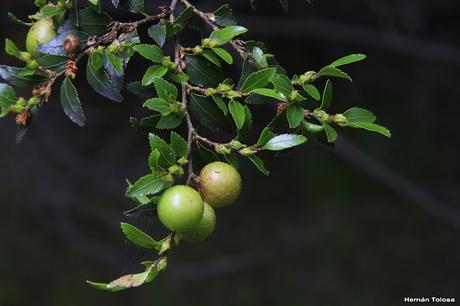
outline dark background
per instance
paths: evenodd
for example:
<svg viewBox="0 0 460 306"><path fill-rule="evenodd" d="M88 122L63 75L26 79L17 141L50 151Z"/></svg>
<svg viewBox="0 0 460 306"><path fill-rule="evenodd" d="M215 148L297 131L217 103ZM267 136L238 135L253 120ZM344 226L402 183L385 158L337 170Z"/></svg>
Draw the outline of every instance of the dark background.
<svg viewBox="0 0 460 306"><path fill-rule="evenodd" d="M291 1L291 10L285 15L275 1L259 1L258 11L252 13L247 1L230 1L241 24L250 28L249 38L262 40L291 74L319 68L345 54L361 51L369 56L368 61L345 68L354 78L354 84L343 81L336 82L334 111L339 112L356 105L372 109L382 123L393 131L393 139L355 130L341 130L335 153L310 143L286 156L266 159L272 175L265 178L247 163L243 163L244 192L235 206L218 211L217 231L206 243L182 245L171 253L169 269L152 284L117 294L96 291L86 286L84 280L108 281L122 274L142 270L138 262L151 257L124 240L118 224L125 217L120 213L133 205L124 197L125 177L134 180L147 172L146 160L148 151L147 137L129 126L129 116L140 113L142 101L128 95L122 104L111 103L93 92L81 81L78 86L88 120L86 128L78 128L64 116L56 96L46 105L36 124L20 145L14 143L15 126L11 117L0 122L0 191L1 195L0 250L0 306L30 305L44 306L63 305L281 305L285 306L330 305L399 305L405 296L440 296L460 298L459 183L459 132L460 2L455 0L384 0L319 0L310 5L301 0ZM31 0L2 1L0 38L9 37L22 46L27 29L9 22L6 11L23 18L35 11ZM156 220L134 223L159 238L165 232ZM217 8L224 1L195 1L202 10ZM129 69L132 74L142 74L146 66L134 63ZM1 64L19 64L2 53ZM161 2L149 1L150 13Z"/></svg>

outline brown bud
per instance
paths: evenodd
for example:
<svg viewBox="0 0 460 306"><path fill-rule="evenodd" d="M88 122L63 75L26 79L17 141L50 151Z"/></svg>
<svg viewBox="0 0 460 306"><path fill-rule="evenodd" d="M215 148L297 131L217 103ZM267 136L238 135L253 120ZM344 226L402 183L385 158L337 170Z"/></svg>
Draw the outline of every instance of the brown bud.
<svg viewBox="0 0 460 306"><path fill-rule="evenodd" d="M77 71L78 73L78 68L75 62L76 61L68 61L65 66L66 68L65 76L73 79L74 78L75 78Z"/></svg>
<svg viewBox="0 0 460 306"><path fill-rule="evenodd" d="M41 96L43 88L44 87L42 87L38 86L40 87L36 87L32 90L32 94L34 97L38 97Z"/></svg>
<svg viewBox="0 0 460 306"><path fill-rule="evenodd" d="M286 103L278 103L277 106L277 115L284 111L288 106L288 104Z"/></svg>
<svg viewBox="0 0 460 306"><path fill-rule="evenodd" d="M17 115L15 119L17 125L26 125L27 123L27 119L29 118L30 114L30 113L28 109L29 108L25 108L22 112Z"/></svg>
<svg viewBox="0 0 460 306"><path fill-rule="evenodd" d="M80 40L78 36L74 34L70 34L66 36L64 40L64 46L63 46L66 53L74 53L79 50Z"/></svg>

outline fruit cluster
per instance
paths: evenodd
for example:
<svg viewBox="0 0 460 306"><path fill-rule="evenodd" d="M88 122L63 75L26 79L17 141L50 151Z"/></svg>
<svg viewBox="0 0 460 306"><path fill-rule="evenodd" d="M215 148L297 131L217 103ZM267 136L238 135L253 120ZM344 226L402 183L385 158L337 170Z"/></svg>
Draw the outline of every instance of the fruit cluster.
<svg viewBox="0 0 460 306"><path fill-rule="evenodd" d="M205 166L201 171L199 177L195 180L198 191L186 185L176 185L166 190L162 195L158 203L157 210L158 216L163 225L171 231L181 234L184 240L194 242L203 241L213 233L216 222L216 217L214 208L219 208L231 205L238 197L241 191L241 177L237 170L230 165L222 162L214 162Z"/></svg>

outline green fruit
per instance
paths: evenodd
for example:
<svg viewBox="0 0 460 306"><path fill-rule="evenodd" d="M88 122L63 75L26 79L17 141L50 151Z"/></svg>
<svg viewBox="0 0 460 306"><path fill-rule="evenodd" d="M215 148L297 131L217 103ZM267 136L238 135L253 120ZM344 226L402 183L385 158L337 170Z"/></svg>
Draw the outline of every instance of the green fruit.
<svg viewBox="0 0 460 306"><path fill-rule="evenodd" d="M158 216L163 225L171 231L181 233L189 231L195 226L196 226L203 216L204 208L203 200L197 191L190 187L182 185L176 185L166 190L162 195L158 203L157 210Z"/></svg>
<svg viewBox="0 0 460 306"><path fill-rule="evenodd" d="M199 187L200 193L204 201L215 207L224 207L233 203L238 197L241 191L241 177L237 170L230 165L222 162L214 162L207 165L201 170L199 178Z"/></svg>
<svg viewBox="0 0 460 306"><path fill-rule="evenodd" d="M52 19L53 18L45 18L37 21L32 25L27 35L26 40L26 47L27 51L31 54L33 58L37 58L41 56L41 53L37 50L40 44L44 44L56 37L56 33Z"/></svg>
<svg viewBox="0 0 460 306"><path fill-rule="evenodd" d="M216 216L214 210L208 203L204 202L204 210L203 215L201 219L195 227L189 231L183 234L183 240L191 242L199 242L203 241L207 238L214 232L216 221Z"/></svg>

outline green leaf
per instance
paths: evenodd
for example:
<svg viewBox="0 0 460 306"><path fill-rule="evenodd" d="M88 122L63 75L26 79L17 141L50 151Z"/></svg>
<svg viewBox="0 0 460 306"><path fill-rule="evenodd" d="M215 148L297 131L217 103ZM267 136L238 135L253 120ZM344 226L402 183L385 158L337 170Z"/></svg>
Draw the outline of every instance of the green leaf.
<svg viewBox="0 0 460 306"><path fill-rule="evenodd" d="M302 144L307 141L307 138L302 135L290 134L281 134L269 140L261 149L265 150L278 151L290 148Z"/></svg>
<svg viewBox="0 0 460 306"><path fill-rule="evenodd" d="M314 100L318 101L321 99L321 95L317 88L314 85L310 84L305 84L303 87L304 91L308 93L307 94L311 96Z"/></svg>
<svg viewBox="0 0 460 306"><path fill-rule="evenodd" d="M337 68L329 66L326 66L319 71L319 75L323 77L326 76L341 78L348 79L346 80L352 81L351 77L349 75Z"/></svg>
<svg viewBox="0 0 460 306"><path fill-rule="evenodd" d="M87 80L91 87L99 94L116 102L121 102L123 98L120 94L118 89L113 82L109 77L105 71L101 69L95 70L91 64L91 61L88 61L86 68L86 74Z"/></svg>
<svg viewBox="0 0 460 306"><path fill-rule="evenodd" d="M11 85L19 87L27 88L31 88L36 86L42 83L48 79L44 76L30 75L21 75L21 71L25 71L22 68L12 67L4 65L0 65L0 77Z"/></svg>
<svg viewBox="0 0 460 306"><path fill-rule="evenodd" d="M269 127L265 127L261 134L260 135L258 140L255 146L258 147L264 146L266 143L277 135L271 131Z"/></svg>
<svg viewBox="0 0 460 306"><path fill-rule="evenodd" d="M207 60L199 56L189 55L186 58L186 73L190 78L190 82L196 85L203 87L213 87L219 84L225 78L221 69Z"/></svg>
<svg viewBox="0 0 460 306"><path fill-rule="evenodd" d="M172 112L171 105L170 103L165 100L161 98L151 98L146 101L143 106L151 110L160 112L164 117Z"/></svg>
<svg viewBox="0 0 460 306"><path fill-rule="evenodd" d="M156 206L158 204L153 201L150 201L144 204L141 204L133 208L123 212L124 215L131 218L146 217L153 217L155 216Z"/></svg>
<svg viewBox="0 0 460 306"><path fill-rule="evenodd" d="M242 128L238 131L237 135L236 140L244 140L251 130L253 125L253 121L252 114L249 107L246 105L244 106L245 114L245 120Z"/></svg>
<svg viewBox="0 0 460 306"><path fill-rule="evenodd" d="M168 71L169 70L165 67L160 65L156 65L149 67L143 77L142 81L142 85L145 86L149 85L153 83L154 79L163 77Z"/></svg>
<svg viewBox="0 0 460 306"><path fill-rule="evenodd" d="M268 68L253 73L248 76L245 80L240 90L241 91L247 93L248 93L255 89L262 88L268 85L268 84L270 80L276 72L276 68Z"/></svg>
<svg viewBox="0 0 460 306"><path fill-rule="evenodd" d="M148 163L150 168L154 174L159 173L161 173L164 169L159 164L159 159L161 155L158 149L156 149L152 151L151 152L148 159Z"/></svg>
<svg viewBox="0 0 460 306"><path fill-rule="evenodd" d="M286 97L289 96L294 89L291 83L291 81L287 76L280 74L275 74L270 80L274 86L275 91L283 93Z"/></svg>
<svg viewBox="0 0 460 306"><path fill-rule="evenodd" d="M148 35L162 48L166 40L167 30L166 25L164 20L161 20L160 22L156 24L151 26L148 30Z"/></svg>
<svg viewBox="0 0 460 306"><path fill-rule="evenodd" d="M353 108L348 109L343 115L347 118L350 123L357 122L361 122L374 123L376 119L376 116L371 112L365 109L357 107L353 107Z"/></svg>
<svg viewBox="0 0 460 306"><path fill-rule="evenodd" d="M170 145L173 150L177 158L183 157L186 157L188 154L188 146L187 141L183 138L177 133L173 131L172 133L171 131L170 141Z"/></svg>
<svg viewBox="0 0 460 306"><path fill-rule="evenodd" d="M123 59L111 52L105 52L105 56L107 60L107 61L112 69L119 74L122 73L123 73L124 69L123 68Z"/></svg>
<svg viewBox="0 0 460 306"><path fill-rule="evenodd" d="M42 67L48 70L49 70L53 71L57 73L62 71L65 70L65 65L69 59L68 57L49 55L45 55L38 58L36 59L37 63Z"/></svg>
<svg viewBox="0 0 460 306"><path fill-rule="evenodd" d="M159 129L174 129L178 127L182 122L183 116L176 113L172 113L165 116L161 117L156 126Z"/></svg>
<svg viewBox="0 0 460 306"><path fill-rule="evenodd" d="M331 143L335 142L337 139L337 134L336 130L327 123L323 123L323 124L325 131L328 142Z"/></svg>
<svg viewBox="0 0 460 306"><path fill-rule="evenodd" d="M259 88L251 91L251 93L276 99L283 102L288 102L287 98L286 97L283 93L275 91L274 89L263 88Z"/></svg>
<svg viewBox="0 0 460 306"><path fill-rule="evenodd" d="M8 16L10 19L12 21L17 24L22 25L28 25L31 23L28 23L19 19L13 14L9 12L8 11Z"/></svg>
<svg viewBox="0 0 460 306"><path fill-rule="evenodd" d="M391 137L391 132L386 128L380 125L372 123L366 122L352 122L354 123L350 123L349 126L355 128L359 128L367 130L372 132L376 132L381 134L387 137Z"/></svg>
<svg viewBox="0 0 460 306"><path fill-rule="evenodd" d="M333 86L331 81L329 80L327 80L327 81L324 88L321 106L320 107L321 110L326 110L330 107L333 97Z"/></svg>
<svg viewBox="0 0 460 306"><path fill-rule="evenodd" d="M157 92L157 95L161 98L171 103L175 102L177 100L178 96L178 90L176 86L172 84L161 78L157 78L153 80L154 86Z"/></svg>
<svg viewBox="0 0 460 306"><path fill-rule="evenodd" d="M258 47L254 47L253 50L252 55L253 53L253 57L257 65L261 68L267 68L268 66L267 58L266 57L262 49Z"/></svg>
<svg viewBox="0 0 460 306"><path fill-rule="evenodd" d="M227 129L230 127L227 119L223 113L215 103L208 97L203 96L192 93L190 97L190 110L193 117L194 118L199 121L201 125L210 128L223 128Z"/></svg>
<svg viewBox="0 0 460 306"><path fill-rule="evenodd" d="M5 116L9 113L9 109L10 105L15 104L17 99L16 96L15 90L10 86L6 84L2 83L0 83L0 118Z"/></svg>
<svg viewBox="0 0 460 306"><path fill-rule="evenodd" d="M126 237L132 242L137 245L144 248L149 249L155 249L159 250L161 246L161 244L153 239L152 237L136 227L127 223L121 223L121 228Z"/></svg>
<svg viewBox="0 0 460 306"><path fill-rule="evenodd" d="M83 9L79 10L78 17L78 21L80 30L90 36L99 35L105 32L108 25L111 21L111 17L103 12L98 12L91 8L88 7Z"/></svg>
<svg viewBox="0 0 460 306"><path fill-rule="evenodd" d="M349 64L360 61L364 60L367 56L364 54L352 54L343 57L335 61L328 66L335 67L337 67Z"/></svg>
<svg viewBox="0 0 460 306"><path fill-rule="evenodd" d="M7 38L5 40L5 52L9 55L14 56L19 58L21 54L21 52L15 44L14 42Z"/></svg>
<svg viewBox="0 0 460 306"><path fill-rule="evenodd" d="M139 44L133 47L133 49L137 52L143 57L151 61L156 63L160 63L161 62L163 58L163 54L162 49L155 45L143 44Z"/></svg>
<svg viewBox="0 0 460 306"><path fill-rule="evenodd" d="M64 12L65 11L64 9L52 6L45 6L40 9L40 12L43 18L51 17L56 16Z"/></svg>
<svg viewBox="0 0 460 306"><path fill-rule="evenodd" d="M175 154L171 147L161 138L150 132L149 136L149 140L150 146L152 151L156 149L160 152L161 156L160 155L159 161L160 165L169 166L175 164L176 158Z"/></svg>
<svg viewBox="0 0 460 306"><path fill-rule="evenodd" d="M153 174L149 174L141 178L133 185L127 190L126 195L128 197L137 197L147 195L151 195L156 194L171 186L173 182L160 177Z"/></svg>
<svg viewBox="0 0 460 306"><path fill-rule="evenodd" d="M216 30L212 32L209 38L218 41L220 45L226 44L228 42L237 36L243 34L247 32L247 29L241 26L236 26L232 25L226 27L222 29Z"/></svg>
<svg viewBox="0 0 460 306"><path fill-rule="evenodd" d="M60 92L60 96L61 104L66 115L76 124L82 127L85 125L85 117L76 88L74 86L69 78L65 78L62 83Z"/></svg>
<svg viewBox="0 0 460 306"><path fill-rule="evenodd" d="M247 158L251 160L251 161L257 168L257 169L265 175L267 176L271 173L265 168L264 162L258 156L254 155L248 155Z"/></svg>
<svg viewBox="0 0 460 306"><path fill-rule="evenodd" d="M304 118L305 116L305 112L303 108L301 106L297 105L291 105L287 108L286 113L286 115L289 125L290 128L294 128L298 127Z"/></svg>
<svg viewBox="0 0 460 306"><path fill-rule="evenodd" d="M233 58L231 54L227 51L224 49L220 47L215 47L211 49L213 50L212 51L225 61L228 64L233 64Z"/></svg>
<svg viewBox="0 0 460 306"><path fill-rule="evenodd" d="M212 52L208 50L203 50L202 56L204 57L212 63L216 65L217 67L221 68L221 63L218 57Z"/></svg>
<svg viewBox="0 0 460 306"><path fill-rule="evenodd" d="M189 80L189 76L183 72L179 71L180 72L168 72L167 77L168 78L174 82L179 83L177 84L182 84L188 81Z"/></svg>
<svg viewBox="0 0 460 306"><path fill-rule="evenodd" d="M227 105L226 105L224 100L220 95L216 94L215 94L211 96L218 107L221 109L225 116L227 115L229 110L228 109Z"/></svg>
<svg viewBox="0 0 460 306"><path fill-rule="evenodd" d="M228 106L230 112L233 118L238 130L239 130L243 127L245 120L245 110L243 105L237 101L233 100L231 100Z"/></svg>

